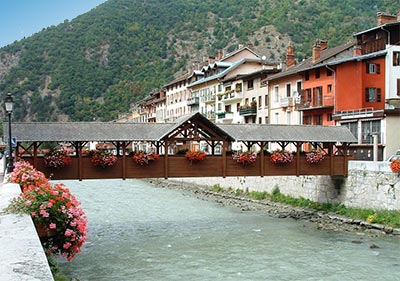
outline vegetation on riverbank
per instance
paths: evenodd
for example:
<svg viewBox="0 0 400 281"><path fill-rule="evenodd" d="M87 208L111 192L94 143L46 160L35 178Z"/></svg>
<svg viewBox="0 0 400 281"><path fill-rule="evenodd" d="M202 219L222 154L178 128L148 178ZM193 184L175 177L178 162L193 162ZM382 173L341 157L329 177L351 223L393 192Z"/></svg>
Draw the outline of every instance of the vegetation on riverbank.
<svg viewBox="0 0 400 281"><path fill-rule="evenodd" d="M350 218L363 220L369 223L375 223L397 228L400 228L400 212L398 211L383 210L363 209L346 207L342 204L324 203L318 203L302 197L296 198L280 193L279 187L275 187L271 193L265 192L251 191L238 189L234 190L231 187L226 190L217 184L211 187L211 191L216 192L226 192L237 195L244 195L256 200L268 200L272 202L275 202L302 208L308 208L328 213L333 213Z"/></svg>

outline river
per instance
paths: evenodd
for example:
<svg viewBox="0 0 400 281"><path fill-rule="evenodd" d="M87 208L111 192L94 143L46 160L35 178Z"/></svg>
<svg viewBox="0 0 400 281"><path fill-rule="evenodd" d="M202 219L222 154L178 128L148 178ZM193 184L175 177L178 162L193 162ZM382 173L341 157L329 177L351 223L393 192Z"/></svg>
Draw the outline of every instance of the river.
<svg viewBox="0 0 400 281"><path fill-rule="evenodd" d="M81 202L89 220L89 233L88 240L81 253L70 263L60 261L60 268L67 275L81 281L86 280L188 280L193 281L202 280L343 280L400 280L400 241L395 238L371 238L357 234L336 233L317 230L314 224L308 222L274 218L260 212L252 211L245 212L233 207L223 207L213 202L198 199L188 193L156 187L142 180L90 180L86 181L63 181ZM375 245L380 248L370 248Z"/></svg>

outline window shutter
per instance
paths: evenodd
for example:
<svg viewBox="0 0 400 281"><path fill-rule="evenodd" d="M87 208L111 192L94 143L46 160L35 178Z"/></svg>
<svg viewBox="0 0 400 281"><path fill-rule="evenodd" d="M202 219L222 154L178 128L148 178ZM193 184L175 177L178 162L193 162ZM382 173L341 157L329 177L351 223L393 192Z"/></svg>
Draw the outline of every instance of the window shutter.
<svg viewBox="0 0 400 281"><path fill-rule="evenodd" d="M367 63L366 64L366 73L369 73L369 65L371 64Z"/></svg>
<svg viewBox="0 0 400 281"><path fill-rule="evenodd" d="M376 99L377 102L381 102L381 88L377 88L376 91L377 89L377 101Z"/></svg>
<svg viewBox="0 0 400 281"><path fill-rule="evenodd" d="M366 88L365 91L365 101L368 102L369 102L369 88Z"/></svg>
<svg viewBox="0 0 400 281"><path fill-rule="evenodd" d="M379 74L380 74L380 64L376 64L376 73Z"/></svg>
<svg viewBox="0 0 400 281"><path fill-rule="evenodd" d="M400 79L397 79L397 96L400 96Z"/></svg>

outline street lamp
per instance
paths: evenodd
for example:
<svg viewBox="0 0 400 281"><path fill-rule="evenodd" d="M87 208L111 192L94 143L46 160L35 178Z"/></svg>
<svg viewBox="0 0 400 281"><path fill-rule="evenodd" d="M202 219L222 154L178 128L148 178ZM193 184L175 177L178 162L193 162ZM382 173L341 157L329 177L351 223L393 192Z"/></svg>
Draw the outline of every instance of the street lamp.
<svg viewBox="0 0 400 281"><path fill-rule="evenodd" d="M6 98L5 99L5 109L8 115L8 124L9 130L8 128L9 137L8 135L9 140L8 144L9 148L9 153L7 162L8 162L7 168L7 172L10 173L12 172L14 168L13 164L12 145L11 123L11 116L13 109L13 98L11 94L12 93L8 93Z"/></svg>

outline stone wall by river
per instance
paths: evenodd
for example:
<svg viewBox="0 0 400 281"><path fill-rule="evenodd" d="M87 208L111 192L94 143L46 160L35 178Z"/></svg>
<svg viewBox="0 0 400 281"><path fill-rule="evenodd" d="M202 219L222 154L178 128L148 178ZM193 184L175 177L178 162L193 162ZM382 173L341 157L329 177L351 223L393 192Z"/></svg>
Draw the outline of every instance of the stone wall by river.
<svg viewBox="0 0 400 281"><path fill-rule="evenodd" d="M253 191L265 191L271 193L274 188L278 187L281 193L295 197L303 197L318 202L342 203L348 207L394 210L400 210L400 175L392 173L387 162L355 161L349 161L349 174L347 178L341 177L319 176L308 176L262 177L240 177L218 178L186 178L172 179L175 181L186 182L210 186L217 184L224 188L229 188Z"/></svg>

